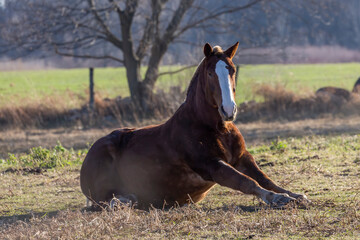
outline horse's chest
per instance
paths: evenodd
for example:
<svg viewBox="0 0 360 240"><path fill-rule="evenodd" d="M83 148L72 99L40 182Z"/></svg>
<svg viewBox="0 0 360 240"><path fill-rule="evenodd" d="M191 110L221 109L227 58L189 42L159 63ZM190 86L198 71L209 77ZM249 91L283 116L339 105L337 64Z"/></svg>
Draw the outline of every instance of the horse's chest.
<svg viewBox="0 0 360 240"><path fill-rule="evenodd" d="M210 151L209 151L211 155L210 157L220 159L228 163L231 163L233 156L232 145L230 141L227 141L229 140L225 138L223 139L220 138L215 140L215 145L214 143L212 147L210 147Z"/></svg>

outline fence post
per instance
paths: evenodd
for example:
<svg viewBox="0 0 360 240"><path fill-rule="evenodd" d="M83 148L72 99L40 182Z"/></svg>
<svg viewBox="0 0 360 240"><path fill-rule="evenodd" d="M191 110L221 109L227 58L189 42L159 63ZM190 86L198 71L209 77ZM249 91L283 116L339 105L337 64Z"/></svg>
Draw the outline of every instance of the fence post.
<svg viewBox="0 0 360 240"><path fill-rule="evenodd" d="M241 66L237 65L236 66L236 70L235 83L235 84L237 88L238 79L239 71L239 67Z"/></svg>
<svg viewBox="0 0 360 240"><path fill-rule="evenodd" d="M94 81L93 77L94 75L94 71L93 67L90 67L89 70L89 78L90 82L89 89L89 106L91 110L94 110Z"/></svg>

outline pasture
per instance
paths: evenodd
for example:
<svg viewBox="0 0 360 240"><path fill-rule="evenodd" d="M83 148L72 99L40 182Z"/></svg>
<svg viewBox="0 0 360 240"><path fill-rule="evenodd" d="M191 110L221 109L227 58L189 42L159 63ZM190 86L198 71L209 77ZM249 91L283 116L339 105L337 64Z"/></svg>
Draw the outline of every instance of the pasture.
<svg viewBox="0 0 360 240"><path fill-rule="evenodd" d="M338 136L307 136L299 138L283 138L265 142L258 138L255 145L248 145L258 164L269 176L288 189L306 194L312 202L306 209L290 206L284 209L271 209L257 199L217 185L206 198L198 204L167 210L150 209L148 212L125 207L119 211L87 212L81 211L85 205L85 199L80 190L79 183L79 170L87 149L79 150L66 149L59 143L55 148L47 149L39 147L31 149L28 154L12 154L0 161L1 181L2 187L0 191L0 237L7 239L51 239L55 238L70 239L106 239L121 238L126 239L137 238L180 239L217 238L228 239L232 238L257 239L297 239L309 238L358 239L360 235L360 220L359 216L360 206L360 134L346 134Z"/></svg>
<svg viewBox="0 0 360 240"><path fill-rule="evenodd" d="M1 132L0 138L0 239L118 239L144 238L149 239L196 239L201 238L212 239L298 239L309 238L360 239L360 150L359 117L336 119L330 117L324 120L304 120L300 123L254 123L237 125L243 131L249 149L262 169L281 186L298 193L305 193L312 202L306 209L291 205L283 209L272 209L256 198L216 185L205 199L198 204L167 210L152 209L145 211L125 207L118 211L88 212L85 208L85 198L80 189L79 174L82 161L94 140L103 135L105 130L45 129L10 130ZM68 70L56 70L0 72L0 107L46 104L63 108L78 108L87 101L88 81L88 69L72 69ZM254 89L262 84L275 86L279 84L299 95L312 94L318 88L331 85L351 90L359 74L360 64L356 63L341 64L283 65L251 65L241 66L237 89L237 103L253 99L260 100L254 93ZM95 92L102 98L125 97L129 95L124 68L96 68L95 73ZM185 89L192 76L194 69L189 69L180 73L162 76L157 83L157 89L166 89L175 84ZM165 67L161 71L177 70L180 66ZM58 142L60 132L65 147ZM157 123L159 119L151 119L150 123ZM315 135L320 132L327 135ZM290 135L298 137L285 137Z"/></svg>
<svg viewBox="0 0 360 240"><path fill-rule="evenodd" d="M53 70L43 70L8 72L4 71L0 73L0 108L6 106L20 106L44 103L57 105L63 108L72 108L79 107L87 101L89 76L88 69L57 69ZM240 67L236 98L237 103L255 99L260 100L257 96L254 96L253 89L262 84L266 84L273 85L280 84L300 95L304 95L313 93L319 88L325 86L333 86L340 87L351 90L359 75L360 63L342 63L340 64L311 64L283 65L278 64L268 65L245 65ZM94 73L95 89L96 94L102 98L113 98L118 96L127 97L129 94L124 68L96 68ZM170 75L162 75L159 79L156 85L157 89L167 89L171 86L180 86L185 90L194 72L194 67L181 72ZM162 66L160 72L174 71L182 67L180 66Z"/></svg>

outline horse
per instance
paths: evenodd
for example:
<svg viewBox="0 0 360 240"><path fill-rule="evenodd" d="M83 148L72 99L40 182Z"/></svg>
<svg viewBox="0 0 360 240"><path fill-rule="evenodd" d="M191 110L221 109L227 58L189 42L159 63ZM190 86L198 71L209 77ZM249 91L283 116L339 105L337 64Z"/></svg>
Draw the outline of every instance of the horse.
<svg viewBox="0 0 360 240"><path fill-rule="evenodd" d="M360 76L357 81L355 83L353 88L352 93L359 94L360 94Z"/></svg>
<svg viewBox="0 0 360 240"><path fill-rule="evenodd" d="M335 97L343 101L349 101L351 98L352 94L360 94L360 78L358 78L358 79L355 83L351 92L345 89L336 87L323 87L317 90L315 94L319 97L329 96L331 97Z"/></svg>
<svg viewBox="0 0 360 240"><path fill-rule="evenodd" d="M89 201L98 206L108 206L112 199L117 199L126 203L136 202L136 207L141 208L153 207L157 208L179 206L198 202L204 198L215 184L219 184L246 194L255 195L271 206L281 207L291 202L307 199L305 195L293 193L279 186L272 180L259 168L251 154L246 150L245 141L239 130L233 122L237 112L237 107L235 101L235 74L236 69L232 61L238 47L238 42L224 51L217 45L213 49L209 43L205 43L203 50L205 56L196 69L188 88L185 101L169 119L164 124L143 127L138 129L132 128L118 129L96 141L89 150L82 165L80 175L80 182L82 191Z"/></svg>
<svg viewBox="0 0 360 240"><path fill-rule="evenodd" d="M341 102L345 102L349 101L351 97L351 93L347 90L342 88L335 87L332 87L328 86L330 87L323 87L317 90L315 94L319 97L321 98L329 96L330 97L338 99Z"/></svg>

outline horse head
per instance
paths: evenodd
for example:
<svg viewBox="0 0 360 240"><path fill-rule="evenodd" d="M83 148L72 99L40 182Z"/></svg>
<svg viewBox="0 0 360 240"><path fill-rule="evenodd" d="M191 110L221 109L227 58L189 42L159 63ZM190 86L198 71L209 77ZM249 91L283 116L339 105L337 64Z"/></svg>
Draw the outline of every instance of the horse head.
<svg viewBox="0 0 360 240"><path fill-rule="evenodd" d="M213 106L217 108L219 113L221 117L224 121L230 121L234 120L237 111L237 107L235 101L235 74L236 70L235 66L232 61L238 47L239 43L238 42L232 46L225 51L223 51L218 45L213 48L207 42L204 46L204 53L205 57L204 62L204 69L205 91L206 100Z"/></svg>

